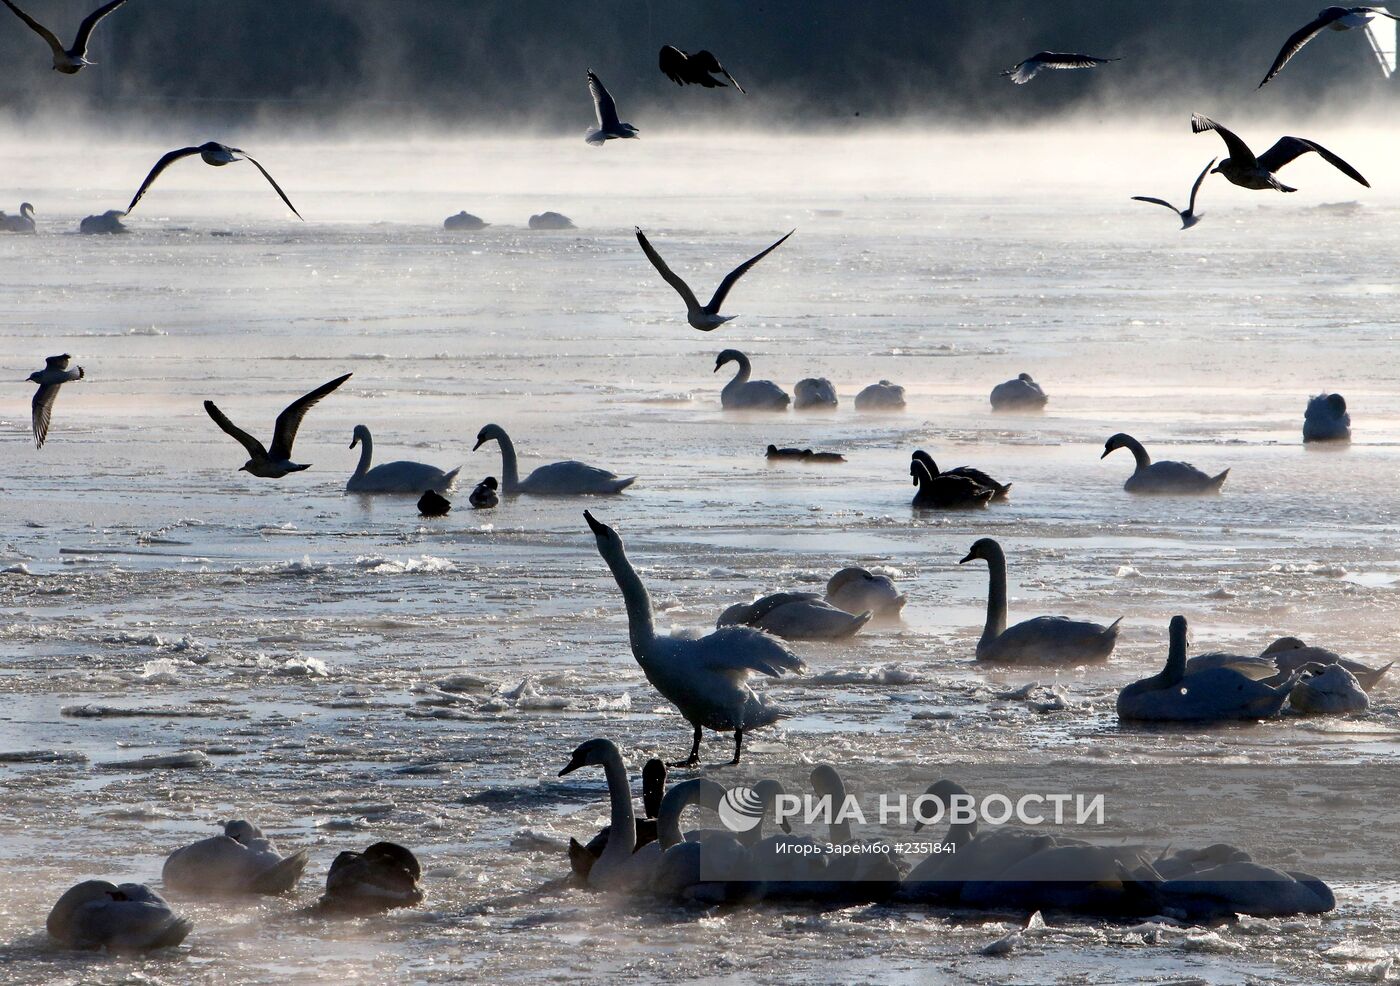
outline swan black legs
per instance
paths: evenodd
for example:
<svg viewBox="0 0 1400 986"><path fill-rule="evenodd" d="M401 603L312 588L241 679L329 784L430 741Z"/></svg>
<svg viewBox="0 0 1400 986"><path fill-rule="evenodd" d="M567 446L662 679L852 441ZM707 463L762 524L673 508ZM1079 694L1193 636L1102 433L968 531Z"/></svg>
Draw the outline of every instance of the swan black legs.
<svg viewBox="0 0 1400 986"><path fill-rule="evenodd" d="M702 727L697 724L694 728L693 744L689 756L686 760L671 762L667 766L678 767L692 767L698 765L699 761L699 752L702 739Z"/></svg>
<svg viewBox="0 0 1400 986"><path fill-rule="evenodd" d="M742 742L743 732L741 727L735 731L735 750L733 759L730 765L738 765L740 761L742 746Z"/></svg>

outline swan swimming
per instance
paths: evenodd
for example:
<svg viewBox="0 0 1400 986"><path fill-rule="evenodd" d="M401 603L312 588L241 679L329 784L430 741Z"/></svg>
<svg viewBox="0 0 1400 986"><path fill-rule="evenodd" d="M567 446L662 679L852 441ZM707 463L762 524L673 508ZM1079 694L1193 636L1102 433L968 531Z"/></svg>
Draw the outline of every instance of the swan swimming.
<svg viewBox="0 0 1400 986"><path fill-rule="evenodd" d="M798 381L794 388L794 401L793 406L795 410L817 409L828 410L837 408L839 403L835 389L831 381L825 378L805 378Z"/></svg>
<svg viewBox="0 0 1400 986"><path fill-rule="evenodd" d="M2 0L16 15L48 44L52 52L53 63L52 68L64 74L76 74L85 66L96 64L85 58L92 33L100 21L126 2L126 0L112 0L93 11L81 21L72 46L66 50L56 35L18 7L12 0Z"/></svg>
<svg viewBox="0 0 1400 986"><path fill-rule="evenodd" d="M499 445L502 457L502 492L508 496L523 494L555 496L619 494L635 482L636 477L621 478L609 471L573 460L562 461L538 467L523 480L519 479L516 453L513 443L503 428L495 424L488 424L479 431L473 451L490 441L496 441Z"/></svg>
<svg viewBox="0 0 1400 986"><path fill-rule="evenodd" d="M599 553L608 565L624 597L628 616L631 649L649 682L681 712L694 729L693 744L688 757L673 766L697 766L703 728L735 732L735 750L731 765L740 763L744 731L771 724L786 714L781 709L765 704L749 687L746 680L752 672L777 678L786 672L803 673L807 669L803 661L771 636L747 627L725 627L702 637L660 636L655 633L651 600L642 581L627 558L623 542L616 532L585 511L584 517L595 536Z"/></svg>
<svg viewBox="0 0 1400 986"><path fill-rule="evenodd" d="M642 846L637 846L637 828L626 767L617 746L609 739L596 738L579 745L558 776L563 777L585 766L602 766L609 794L610 821L602 849L587 868L586 885L602 890L632 892L649 890L661 855L661 846L654 840Z"/></svg>
<svg viewBox="0 0 1400 986"><path fill-rule="evenodd" d="M39 385L32 400L31 413L31 424L36 448L42 448L46 440L51 420L52 410L59 390L63 384L84 379L85 373L82 366L69 370L71 355L66 353L56 356L47 357L45 369L31 374L26 380Z"/></svg>
<svg viewBox="0 0 1400 986"><path fill-rule="evenodd" d="M782 592L761 597L749 603L741 603L728 607L717 620L717 627L736 626L749 626L788 640L835 640L854 636L874 615L869 610L853 615L824 601L819 594L807 592Z"/></svg>
<svg viewBox="0 0 1400 986"><path fill-rule="evenodd" d="M645 763L642 773L642 796L645 818L635 819L635 846L640 847L657 839L658 817L660 813L667 775L666 765L658 758L651 758ZM586 884L593 865L606 846L611 826L605 825L586 845L579 843L576 839L570 838L569 855L572 872Z"/></svg>
<svg viewBox="0 0 1400 986"><path fill-rule="evenodd" d="M216 167L222 167L241 160L246 160L254 165L298 219L303 219L286 194L262 165L241 149L211 141L200 145L181 148L168 152L160 158L150 171L127 207L127 213L133 210L151 185L171 164L184 158L197 155L207 164Z"/></svg>
<svg viewBox="0 0 1400 986"><path fill-rule="evenodd" d="M1148 196L1132 196L1132 200L1164 206L1174 212L1180 220L1182 230L1189 229L1198 223L1204 214L1196 211L1196 199L1201 186L1210 170L1217 163L1214 157L1202 170L1193 184L1191 189L1188 207L1184 210L1179 210L1170 203L1162 199Z"/></svg>
<svg viewBox="0 0 1400 986"><path fill-rule="evenodd" d="M1021 373L1015 379L996 385L991 391L990 402L994 410L1032 410L1044 408L1049 398L1038 383L1027 373Z"/></svg>
<svg viewBox="0 0 1400 986"><path fill-rule="evenodd" d="M708 303L702 306L687 283L673 272L649 242L640 227L635 227L635 235L644 253L663 279L676 291L687 306L687 320L691 327L701 331L712 331L737 316L721 316L719 311L728 294L743 275L762 259L786 241L794 233L794 229L760 252L742 263L723 278Z"/></svg>
<svg viewBox="0 0 1400 986"><path fill-rule="evenodd" d="M1218 173L1237 186L1255 190L1274 189L1283 192L1296 192L1295 188L1285 185L1276 177L1275 172L1304 154L1314 152L1351 179L1368 188L1370 184L1358 171L1338 156L1313 141L1291 136L1282 137L1264 153L1256 156L1240 137L1209 118L1193 112L1191 120L1192 131L1197 134L1211 130L1218 133L1226 145L1228 156L1221 160L1212 173Z"/></svg>
<svg viewBox="0 0 1400 986"><path fill-rule="evenodd" d="M739 366L738 372L723 389L721 395L721 404L724 409L735 410L758 410L785 411L790 403L790 397L770 380L750 381L751 364L746 354L734 349L727 349L717 355L714 373L727 363L734 362Z"/></svg>
<svg viewBox="0 0 1400 986"><path fill-rule="evenodd" d="M306 849L284 857L259 828L244 819L224 823L224 833L175 850L165 861L161 879L166 887L190 894L254 894L277 895L291 890L302 875L308 860Z"/></svg>
<svg viewBox="0 0 1400 986"><path fill-rule="evenodd" d="M877 850L872 852L843 852L838 849L829 854L822 882L808 885L809 898L825 902L846 904L882 901L894 896L900 888L901 874L891 852ZM833 766L823 763L815 766L809 776L809 781L816 796L820 799L829 797L832 805L844 805L847 793L843 779ZM848 820L841 818L838 812L833 812L827 842L834 847L848 846L857 843Z"/></svg>
<svg viewBox="0 0 1400 986"><path fill-rule="evenodd" d="M779 448L775 445L769 443L765 455L766 459L770 461L794 460L807 464L837 464L846 462L846 457L836 452L815 451L809 448L800 449L787 447Z"/></svg>
<svg viewBox="0 0 1400 986"><path fill-rule="evenodd" d="M665 897L709 906L758 902L764 895L764 883L758 879L749 844L757 843L760 833L758 826L741 835L721 830L693 830L681 836L680 820L686 808L693 805L719 811L726 798L726 789L708 778L696 778L679 783L666 792L658 813L657 840L661 852L652 881L652 890ZM760 781L756 787L776 782Z"/></svg>
<svg viewBox="0 0 1400 986"><path fill-rule="evenodd" d="M292 447L301 423L308 411L352 376L346 373L299 398L281 412L275 422L273 442L267 449L256 439L233 424L212 401L205 400L204 407L209 416L223 431L241 444L249 454L249 460L239 469L261 478L281 478L291 473L308 469L310 464L296 464L291 461Z"/></svg>
<svg viewBox="0 0 1400 986"><path fill-rule="evenodd" d="M355 471L345 485L348 492L371 494L389 494L393 493L416 494L431 490L440 494L448 491L455 482L460 466L450 471L444 471L423 463L399 460L370 467L373 453L373 439L366 425L361 424L354 427L350 449L361 446L361 455Z"/></svg>
<svg viewBox="0 0 1400 986"><path fill-rule="evenodd" d="M1123 484L1127 492L1145 494L1211 494L1219 492L1230 472L1228 468L1215 476L1210 476L1188 463L1168 460L1154 462L1140 442L1125 433L1118 433L1107 439L1101 459L1120 448L1128 448L1135 459L1135 471Z"/></svg>
<svg viewBox="0 0 1400 986"><path fill-rule="evenodd" d="M1295 32L1287 39L1258 87L1262 87L1273 79L1294 56L1310 41L1324 30L1342 31L1366 27L1375 16L1383 16L1395 20L1400 18L1381 7L1363 6L1344 7L1340 6L1330 6L1323 9L1316 18Z"/></svg>
<svg viewBox="0 0 1400 986"><path fill-rule="evenodd" d="M1343 395L1322 393L1310 398L1306 408L1303 427L1303 443L1324 442L1351 442L1350 416Z"/></svg>
<svg viewBox="0 0 1400 986"><path fill-rule="evenodd" d="M488 476L473 488L469 496L469 503L475 509L490 509L498 506L499 502L498 490L500 486L494 476Z"/></svg>
<svg viewBox="0 0 1400 986"><path fill-rule="evenodd" d="M81 220L79 232L83 234L120 234L129 233L130 229L119 220L126 215L125 211L112 209L97 215L90 215Z"/></svg>
<svg viewBox="0 0 1400 986"><path fill-rule="evenodd" d="M577 228L571 219L557 212L547 211L542 213L531 215L528 220L528 228L532 230L567 230Z"/></svg>
<svg viewBox="0 0 1400 986"><path fill-rule="evenodd" d="M1052 664L1074 664L1107 660L1116 645L1121 617L1108 626L1056 616L1041 616L1007 627L1007 584L1005 555L999 543L992 538L982 538L975 542L960 564L980 558L988 563L990 575L986 624L976 648L977 661Z"/></svg>
<svg viewBox="0 0 1400 986"><path fill-rule="evenodd" d="M19 233L33 233L37 230L34 218L34 208L31 203L23 202L19 208L19 215L11 216L0 211L0 232Z"/></svg>
<svg viewBox="0 0 1400 986"><path fill-rule="evenodd" d="M906 406L904 387L883 379L877 383L869 385L860 391L854 399L854 408L858 411L890 411L903 410Z"/></svg>
<svg viewBox="0 0 1400 986"><path fill-rule="evenodd" d="M443 223L444 229L452 231L478 231L491 225L480 218L463 210L456 214L446 218Z"/></svg>
<svg viewBox="0 0 1400 986"><path fill-rule="evenodd" d="M948 476L961 476L969 478L981 486L993 490L993 500L1002 500L1007 497L1013 484L1009 483L1005 484L1000 483L981 470L974 467L962 466L945 471L941 471L930 454L921 448L912 453L913 458L924 463L930 474L935 477Z"/></svg>
<svg viewBox="0 0 1400 986"><path fill-rule="evenodd" d="M322 912L349 915L363 915L381 913L392 909L417 906L425 897L419 884L422 874L421 865L410 849L396 843L381 841L371 845L362 852L342 851L333 862L327 876L326 890L315 906Z"/></svg>
<svg viewBox="0 0 1400 986"><path fill-rule="evenodd" d="M878 620L898 620L908 597L899 591L892 579L887 575L875 574L864 568L856 566L849 566L838 570L828 581L825 589L827 602L850 614L857 615L869 611Z"/></svg>
<svg viewBox="0 0 1400 986"><path fill-rule="evenodd" d="M54 940L66 948L87 950L108 949L112 951L144 951L178 946L193 928L193 922L175 915L163 897L145 885L129 883L117 885L101 880L87 880L76 885L64 893L51 910L46 921L47 931Z"/></svg>
<svg viewBox="0 0 1400 986"><path fill-rule="evenodd" d="M1187 674L1188 625L1184 616L1177 615L1171 619L1169 656L1162 672L1130 684L1120 691L1116 705L1120 720L1215 722L1269 718L1278 714L1301 674L1296 672L1278 685L1266 684L1230 667L1217 667Z"/></svg>
<svg viewBox="0 0 1400 986"><path fill-rule="evenodd" d="M925 462L916 456L911 459L910 472L913 484L919 488L912 501L912 507L923 509L952 509L985 508L996 495L994 490L982 485L968 476L956 474L934 474Z"/></svg>
<svg viewBox="0 0 1400 986"><path fill-rule="evenodd" d="M602 146L607 140L615 139L638 138L639 132L633 125L620 121L615 101L596 74L590 69L586 75L595 110L598 126L587 131L585 137L586 142L594 146Z"/></svg>

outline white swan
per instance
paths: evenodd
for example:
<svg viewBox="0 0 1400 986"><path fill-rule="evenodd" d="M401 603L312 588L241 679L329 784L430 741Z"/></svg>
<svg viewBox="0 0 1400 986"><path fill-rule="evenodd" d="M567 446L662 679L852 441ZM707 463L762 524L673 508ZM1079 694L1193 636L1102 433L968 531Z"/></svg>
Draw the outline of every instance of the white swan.
<svg viewBox="0 0 1400 986"><path fill-rule="evenodd" d="M1289 697L1289 704L1292 709L1307 714L1345 714L1363 712L1369 707L1369 697L1354 675L1339 665L1333 664L1304 675L1294 687Z"/></svg>
<svg viewBox="0 0 1400 986"><path fill-rule="evenodd" d="M47 917L46 926L49 935L64 947L83 950L142 951L178 946L193 928L192 921L176 916L162 897L144 884L115 885L102 880L88 880L74 886L61 896Z"/></svg>
<svg viewBox="0 0 1400 986"><path fill-rule="evenodd" d="M34 208L31 203L23 202L20 206L19 215L13 216L0 212L0 232L21 233L34 233L37 228L33 217L34 213Z"/></svg>
<svg viewBox="0 0 1400 986"><path fill-rule="evenodd" d="M513 443L502 427L489 423L479 431L473 451L490 441L496 441L500 447L502 458L502 492L506 495L528 494L553 496L618 494L634 483L636 477L620 478L612 472L573 460L562 461L539 467L523 480L519 479L517 460Z"/></svg>
<svg viewBox="0 0 1400 986"><path fill-rule="evenodd" d="M563 777L584 766L601 766L604 770L610 800L610 822L604 846L593 862L587 875L587 885L604 890L633 892L649 890L661 855L661 845L654 840L638 849L635 817L626 768L619 750L611 740L597 738L583 743L574 750L569 762L558 774Z"/></svg>
<svg viewBox="0 0 1400 986"><path fill-rule="evenodd" d="M751 364L747 356L738 350L728 349L718 354L714 369L716 373L726 363L737 362L739 371L723 389L721 395L722 408L734 410L760 410L785 411L790 403L790 396L770 380L750 381Z"/></svg>
<svg viewBox="0 0 1400 986"><path fill-rule="evenodd" d="M696 778L679 783L668 790L660 806L657 841L662 850L652 881L652 889L661 896L710 905L752 903L764 896L764 882L755 878L754 862L748 846L733 832L718 830L692 831L681 836L680 819L686 807L694 805L718 811L726 796L726 789L708 778ZM757 828L747 833L750 842L756 842Z"/></svg>
<svg viewBox="0 0 1400 986"><path fill-rule="evenodd" d="M856 566L849 566L836 572L828 581L826 588L826 600L850 615L870 611L876 619L889 620L898 619L908 597L899 591L893 580L888 576L875 574L866 569Z"/></svg>
<svg viewBox="0 0 1400 986"><path fill-rule="evenodd" d="M1031 410L1042 409L1048 401L1048 397L1039 384L1035 382L1028 373L1021 373L1014 379L997 385L991 390L990 401L993 410Z"/></svg>
<svg viewBox="0 0 1400 986"><path fill-rule="evenodd" d="M785 672L805 672L804 662L772 637L747 627L728 627L698 638L656 635L651 601L645 587L627 558L623 542L617 533L585 511L583 515L595 536L599 553L608 565L624 597L628 615L631 650L650 683L681 712L694 729L693 744L688 758L676 765L691 766L698 764L703 728L735 732L735 751L732 764L740 763L743 731L771 724L784 715L782 710L763 703L748 686L746 679L754 672L777 678Z"/></svg>
<svg viewBox="0 0 1400 986"><path fill-rule="evenodd" d="M294 887L307 865L307 850L302 850L284 857L255 825L245 820L224 822L224 834L199 841L175 851L166 859L162 873L163 884L168 888L191 894L282 894Z"/></svg>
<svg viewBox="0 0 1400 986"><path fill-rule="evenodd" d="M902 410L906 407L904 387L883 379L877 383L869 385L859 392L854 400L854 406L856 411L871 411Z"/></svg>
<svg viewBox="0 0 1400 986"><path fill-rule="evenodd" d="M847 800L844 782L835 768L828 764L817 764L810 773L809 779L817 798L830 797L833 806L828 840L833 849L828 856L823 882L809 886L811 899L840 903L865 903L888 899L899 891L901 875L891 851L878 851L877 843L864 843L877 851L855 851L857 842L848 821L840 818L840 807Z"/></svg>
<svg viewBox="0 0 1400 986"><path fill-rule="evenodd" d="M443 223L444 229L452 231L475 231L483 229L491 224L486 222L479 217L461 210L460 212L446 218Z"/></svg>
<svg viewBox="0 0 1400 986"><path fill-rule="evenodd" d="M1358 662L1344 658L1329 649L1307 645L1297 637L1287 636L1277 639L1261 652L1262 657L1272 659L1279 669L1291 673L1302 669L1308 665L1339 665L1351 673L1367 692L1373 689L1393 666L1393 661L1380 668L1372 668Z"/></svg>
<svg viewBox="0 0 1400 986"><path fill-rule="evenodd" d="M100 214L87 216L80 221L80 234L122 234L130 232L129 228L120 221L126 215L125 211L112 209Z"/></svg>
<svg viewBox="0 0 1400 986"><path fill-rule="evenodd" d="M651 758L644 765L642 773L642 796L645 818L635 818L636 845L640 847L657 839L658 821L664 794L667 770L663 761L658 758ZM570 838L569 855L572 872L585 883L593 865L606 846L610 827L605 825L586 845L579 843L576 839Z"/></svg>
<svg viewBox="0 0 1400 986"><path fill-rule="evenodd" d="M801 592L782 592L761 597L749 603L741 603L728 607L717 620L717 627L741 625L752 627L787 640L834 640L854 636L874 615L868 610L854 615L827 603L817 593Z"/></svg>
<svg viewBox="0 0 1400 986"><path fill-rule="evenodd" d="M1007 584L1005 555L998 542L990 538L982 538L975 542L960 564L980 558L988 562L990 577L986 624L976 649L977 661L1052 664L1071 664L1106 660L1116 645L1121 617L1108 626L1056 616L1041 616L1007 627Z"/></svg>
<svg viewBox="0 0 1400 986"><path fill-rule="evenodd" d="M1117 697L1117 715L1123 720L1211 722L1268 718L1278 714L1301 673L1294 674L1278 685L1268 685L1230 667L1211 668L1187 675L1186 670L1188 626L1185 617L1178 615L1171 619L1169 656L1162 672L1126 686Z"/></svg>
<svg viewBox="0 0 1400 986"><path fill-rule="evenodd" d="M1303 443L1322 442L1351 442L1350 418L1343 395L1322 393L1310 398L1306 408L1303 429Z"/></svg>
<svg viewBox="0 0 1400 986"><path fill-rule="evenodd" d="M1153 461L1142 444L1128 434L1118 433L1107 439L1101 459L1117 449L1128 448L1135 459L1135 472L1124 482L1124 489L1132 493L1155 494L1210 494L1219 492L1229 473L1229 468L1212 477L1188 463L1176 461Z"/></svg>
<svg viewBox="0 0 1400 986"><path fill-rule="evenodd" d="M364 424L354 426L351 449L361 445L361 455L355 471L345 485L348 492L375 494L406 493L420 494L430 489L440 494L445 492L453 485L461 466L447 472L423 463L400 460L381 464L372 468L373 444L371 433Z"/></svg>
<svg viewBox="0 0 1400 986"><path fill-rule="evenodd" d="M333 861L327 876L326 892L317 902L317 908L324 912L361 915L382 913L392 909L417 906L425 897L419 883L422 873L421 865L414 854L404 846L390 842L376 842L361 852L344 850Z"/></svg>
<svg viewBox="0 0 1400 986"><path fill-rule="evenodd" d="M805 378L798 381L794 388L794 399L793 406L794 410L819 409L833 410L839 406L838 398L833 384L827 378Z"/></svg>

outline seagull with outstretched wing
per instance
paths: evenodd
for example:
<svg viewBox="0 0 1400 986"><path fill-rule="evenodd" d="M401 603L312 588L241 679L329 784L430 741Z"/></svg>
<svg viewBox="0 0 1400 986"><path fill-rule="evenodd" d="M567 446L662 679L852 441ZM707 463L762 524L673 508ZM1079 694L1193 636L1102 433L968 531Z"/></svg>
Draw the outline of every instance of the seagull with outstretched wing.
<svg viewBox="0 0 1400 986"><path fill-rule="evenodd" d="M1193 113L1191 121L1193 133L1213 131L1219 134L1226 145L1229 155L1221 160L1212 173L1219 173L1238 186L1256 190L1275 189L1284 192L1293 192L1297 190L1280 182L1274 172L1306 153L1315 152L1327 162L1363 186L1370 187L1369 182L1354 168L1341 158L1315 142L1302 138L1290 136L1281 137L1268 151L1256 156L1243 141L1231 131L1207 117Z"/></svg>
<svg viewBox="0 0 1400 986"><path fill-rule="evenodd" d="M1178 215L1182 223L1181 230L1190 228L1198 223L1203 214L1196 212L1195 206L1197 195L1206 176L1217 161L1213 158L1202 170L1193 184L1190 194L1188 207L1184 210L1180 210L1170 203L1160 198L1144 196L1132 196L1133 200L1155 204L1163 206L1171 210Z"/></svg>
<svg viewBox="0 0 1400 986"><path fill-rule="evenodd" d="M211 141L201 145L185 147L168 152L159 159L142 183L127 209L128 213L135 208L153 182L172 164L184 158L197 155L208 165L220 167L242 160L247 160L257 168L289 208L299 219L303 218L282 189L262 165L243 150Z"/></svg>
<svg viewBox="0 0 1400 986"><path fill-rule="evenodd" d="M1310 41L1324 30L1344 31L1366 26L1378 15L1396 20L1400 18L1383 8L1368 6L1345 7L1341 6L1329 6L1321 11L1314 20L1297 31L1287 39L1259 86L1261 88L1275 77L1292 58Z"/></svg>
<svg viewBox="0 0 1400 986"><path fill-rule="evenodd" d="M599 146L611 139L637 138L640 132L633 125L620 121L615 101L597 75L590 69L587 74L588 85L593 99L598 126L586 132L585 139L590 145Z"/></svg>
<svg viewBox="0 0 1400 986"><path fill-rule="evenodd" d="M711 331L736 316L719 316L719 311L729 292L741 277L757 263L789 238L795 230L791 231L774 243L738 266L725 277L715 291L709 303L702 306L687 283L673 272L649 242L641 229L636 228L636 237L645 254L663 278L681 297L687 306L687 321L692 327L701 331Z"/></svg>
<svg viewBox="0 0 1400 986"><path fill-rule="evenodd" d="M714 73L720 74L741 93L745 93L744 89L723 66L714 54L706 50L701 50L692 55L674 45L665 45L659 50L659 69L678 86L699 85L706 88L725 88L727 83L714 77Z"/></svg>
<svg viewBox="0 0 1400 986"><path fill-rule="evenodd" d="M1076 53L1041 51L1001 73L1001 77L1008 78L1015 84L1022 85L1028 82L1044 69L1066 70L1071 69L1091 69L1106 63L1121 60L1120 58L1105 58Z"/></svg>
<svg viewBox="0 0 1400 986"><path fill-rule="evenodd" d="M351 373L347 373L319 387L290 404L276 419L273 440L269 449L255 438L232 423L212 401L206 400L203 405L211 419L227 434L244 446L250 459L239 469L262 478L281 478L290 473L308 469L310 464L296 464L290 460L293 444L301 422L310 409L350 378Z"/></svg>
<svg viewBox="0 0 1400 986"><path fill-rule="evenodd" d="M81 22L72 46L66 49L54 33L34 19L10 0L2 0L8 7L50 46L53 57L53 69L65 74L77 74L84 66L96 64L87 60L86 53L91 36L98 23L109 14L124 4L128 0L112 0L92 12Z"/></svg>
<svg viewBox="0 0 1400 986"><path fill-rule="evenodd" d="M36 448L42 448L47 438L53 407L60 388L63 384L85 378L82 366L69 370L70 354L46 357L46 369L32 373L27 380L38 385L32 401L32 428Z"/></svg>

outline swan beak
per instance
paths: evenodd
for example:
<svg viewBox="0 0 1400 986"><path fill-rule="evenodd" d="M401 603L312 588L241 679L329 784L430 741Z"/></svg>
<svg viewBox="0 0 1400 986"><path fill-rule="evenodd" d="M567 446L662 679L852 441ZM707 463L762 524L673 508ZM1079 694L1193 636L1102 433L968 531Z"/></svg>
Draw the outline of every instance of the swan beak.
<svg viewBox="0 0 1400 986"><path fill-rule="evenodd" d="M718 372L722 364L717 364L712 372Z"/></svg>
<svg viewBox="0 0 1400 986"><path fill-rule="evenodd" d="M1113 450L1106 448L1101 455L1101 459L1105 458Z"/></svg>
<svg viewBox="0 0 1400 986"><path fill-rule="evenodd" d="M483 439L478 438L472 449L473 452L480 448L484 441Z"/></svg>
<svg viewBox="0 0 1400 986"><path fill-rule="evenodd" d="M558 776L565 776L585 765L581 758L575 756L564 768L560 770Z"/></svg>
<svg viewBox="0 0 1400 986"><path fill-rule="evenodd" d="M591 531L597 536L601 536L612 533L611 529L594 518L589 511L585 510L584 517L589 526Z"/></svg>
<svg viewBox="0 0 1400 986"><path fill-rule="evenodd" d="M973 560L977 557L973 552L969 552L968 554L959 561L959 565L964 564Z"/></svg>

